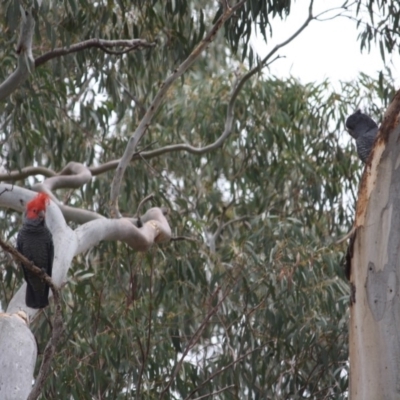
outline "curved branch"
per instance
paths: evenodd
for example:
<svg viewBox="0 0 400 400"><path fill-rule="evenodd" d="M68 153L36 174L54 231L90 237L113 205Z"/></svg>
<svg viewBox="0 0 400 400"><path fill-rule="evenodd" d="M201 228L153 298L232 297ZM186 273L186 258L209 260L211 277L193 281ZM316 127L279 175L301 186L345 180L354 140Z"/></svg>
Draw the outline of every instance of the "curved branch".
<svg viewBox="0 0 400 400"><path fill-rule="evenodd" d="M124 173L129 164L136 149L137 145L145 133L155 114L159 108L168 90L175 81L184 74L189 67L193 64L207 46L211 43L218 32L224 24L232 15L239 8L246 2L243 0L238 2L235 6L225 10L206 36L191 53L186 60L181 63L163 83L160 89L154 98L151 104L136 130L129 140L123 155L116 170L111 188L110 204L112 217L120 217L118 202L118 198Z"/></svg>
<svg viewBox="0 0 400 400"><path fill-rule="evenodd" d="M96 220L89 222L77 228L75 232L78 241L78 245L76 249L75 255L86 251L98 243L103 240L116 240L124 242L137 251L147 251L153 243L162 243L170 240L171 236L171 230L167 220L164 215L163 210L159 208L150 208L141 218L143 225L141 228L136 227L130 218Z"/></svg>
<svg viewBox="0 0 400 400"><path fill-rule="evenodd" d="M58 205L62 212L65 219L81 224L98 219L106 219L101 215L93 211L78 209L70 206L64 205L54 196L53 191L57 189L66 188L78 188L91 181L92 175L89 168L80 163L74 162L69 162L58 174L46 179L42 183L38 183L33 186L33 190L38 192L43 191L50 195L51 199Z"/></svg>
<svg viewBox="0 0 400 400"><path fill-rule="evenodd" d="M140 215L142 206L148 201L152 200L154 197L154 193L152 193L143 199L142 199L139 204L136 213L137 221L137 225L135 226L142 227L142 223Z"/></svg>
<svg viewBox="0 0 400 400"><path fill-rule="evenodd" d="M34 185L34 190L40 189L42 191L50 192L57 189L66 188L78 188L91 181L92 175L90 171L87 167L80 163L76 162L69 162L58 174L47 179L42 183Z"/></svg>
<svg viewBox="0 0 400 400"><path fill-rule="evenodd" d="M87 183L92 179L91 169L80 163L70 161L64 169L57 174L53 171L47 168L35 167L28 167L21 171L15 171L4 174L0 174L0 180L6 181L11 180L17 180L17 177L21 178L39 174L51 177L43 182L34 184L32 189L37 192L41 191L46 192L61 210L65 219L69 221L73 221L79 224L84 224L93 220L105 220L105 217L93 211L81 209L62 204L51 191L62 188L78 188ZM134 218L130 221L137 226L138 219Z"/></svg>
<svg viewBox="0 0 400 400"><path fill-rule="evenodd" d="M68 47L54 49L36 58L35 63L35 67L39 67L51 59L77 52L91 48L98 48L110 54L121 54L135 50L153 47L157 44L154 42L149 43L145 40L141 39L119 40L108 40L93 38L82 42L74 44ZM119 52L112 52L107 49L115 47L123 47L127 49Z"/></svg>
<svg viewBox="0 0 400 400"><path fill-rule="evenodd" d="M32 41L34 30L35 22L32 15L32 10L24 11L21 7L21 26L19 39L17 49L16 51L18 55L18 64L17 68L0 86L0 102L6 98L19 87L22 82L28 77L33 70L34 66L34 62L32 52Z"/></svg>

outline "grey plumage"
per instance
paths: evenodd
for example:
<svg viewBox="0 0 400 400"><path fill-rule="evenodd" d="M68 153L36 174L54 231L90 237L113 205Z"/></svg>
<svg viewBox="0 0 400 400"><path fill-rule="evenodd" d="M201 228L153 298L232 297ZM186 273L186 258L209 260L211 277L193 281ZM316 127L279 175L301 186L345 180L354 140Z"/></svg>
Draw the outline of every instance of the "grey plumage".
<svg viewBox="0 0 400 400"><path fill-rule="evenodd" d="M25 217L24 223L18 234L17 241L17 250L37 266L46 272L51 277L54 253L52 237L51 233L45 224L44 218L30 219ZM27 285L26 296L26 306L37 309L46 307L48 303L49 286L36 275L30 271L21 263Z"/></svg>
<svg viewBox="0 0 400 400"><path fill-rule="evenodd" d="M356 140L357 153L364 164L367 160L373 147L375 139L377 135L378 130L378 126L372 118L358 110L353 114L348 117L346 121L346 127L351 136Z"/></svg>

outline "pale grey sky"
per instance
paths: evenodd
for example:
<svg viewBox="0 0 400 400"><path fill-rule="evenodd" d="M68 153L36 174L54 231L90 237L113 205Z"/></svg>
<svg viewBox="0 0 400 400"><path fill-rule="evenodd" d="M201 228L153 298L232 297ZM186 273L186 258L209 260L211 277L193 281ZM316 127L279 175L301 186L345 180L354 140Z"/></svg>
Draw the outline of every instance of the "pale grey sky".
<svg viewBox="0 0 400 400"><path fill-rule="evenodd" d="M343 17L321 22L313 20L308 27L291 43L279 51L279 54L287 58L275 61L270 68L270 73L284 79L290 75L300 79L304 83L312 81L322 81L325 77L334 82L340 80L351 80L357 78L360 71L372 76L377 76L377 71L383 69L384 65L378 47L372 47L370 54L365 51L360 54L360 42L357 38L358 34L355 22ZM273 20L273 36L267 45L261 40L253 40L253 46L262 57L277 44L285 40L297 30L307 18L309 1L301 0L294 3L289 17L285 21ZM339 6L344 0L315 0L315 14L333 7ZM396 83L400 84L400 70L394 66L400 64L400 58L397 54L393 59L394 63L391 67ZM333 12L327 15L333 15Z"/></svg>

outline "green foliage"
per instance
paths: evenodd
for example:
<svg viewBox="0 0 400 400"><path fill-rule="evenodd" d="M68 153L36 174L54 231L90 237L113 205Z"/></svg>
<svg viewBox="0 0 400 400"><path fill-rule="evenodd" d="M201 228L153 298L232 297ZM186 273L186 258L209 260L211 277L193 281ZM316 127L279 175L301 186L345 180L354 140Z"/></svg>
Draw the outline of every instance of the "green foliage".
<svg viewBox="0 0 400 400"><path fill-rule="evenodd" d="M400 14L400 7L398 2L394 0L371 0L357 1L357 2L357 9L358 25L361 30L359 37L361 45L361 49L370 49L371 43L378 44L383 61L387 55L399 50Z"/></svg>
<svg viewBox="0 0 400 400"><path fill-rule="evenodd" d="M344 118L361 105L378 119L393 93L389 70L375 80L362 74L358 82L345 83L336 91L328 81L304 85L294 79L281 80L260 74L246 83L236 102L234 130L222 147L199 156L183 152L166 153L151 159L136 159L126 173L119 203L123 213L133 215L140 201L151 192L157 193L153 205L170 207L169 222L175 235L191 238L156 247L146 254L136 254L121 243L103 243L75 260L62 293L65 330L42 399L124 399L195 398L223 390L217 398L253 399L345 399L348 382L348 286L341 268L345 247L333 243L351 228L361 166L344 131ZM95 166L120 157L130 136L165 77L190 53L220 13L219 4L183 1L91 2L71 0L55 3L45 1L37 17L35 57L57 47L96 37L111 39L136 37L158 42L156 48L116 56L94 49L54 60L37 69L31 79L9 98L2 111L2 155L11 170L37 164L58 171L71 160ZM215 142L222 133L234 78L234 63L242 73L245 68L235 54L243 55L256 22L265 36L273 17L284 17L290 10L290 1L249 1L231 22L190 71L169 91L162 107L140 144L140 148L155 149L182 142L200 147ZM60 190L55 194L68 204L107 215L110 185L113 175L113 171L99 175L78 191ZM18 1L9 1L1 12L3 26L9 28L0 40L1 80L13 70L16 62L9 49L17 28ZM5 254L1 260L1 303L4 308L23 278ZM50 325L43 314L31 326L42 352L50 334ZM20 217L5 210L0 225L1 230L11 241L20 226ZM38 176L19 183L29 186Z"/></svg>

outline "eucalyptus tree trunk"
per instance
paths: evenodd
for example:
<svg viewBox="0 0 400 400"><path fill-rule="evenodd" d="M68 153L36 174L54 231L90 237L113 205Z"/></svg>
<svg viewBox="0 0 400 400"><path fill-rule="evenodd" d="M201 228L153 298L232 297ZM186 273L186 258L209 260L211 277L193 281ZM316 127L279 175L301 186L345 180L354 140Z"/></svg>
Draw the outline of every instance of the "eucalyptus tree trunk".
<svg viewBox="0 0 400 400"><path fill-rule="evenodd" d="M350 400L400 400L400 296L399 291L400 269L400 127L398 119L400 112L400 92L398 92L387 111L379 132L378 138L363 175L360 187L355 224L355 231L349 249L349 256L351 295L350 322Z"/></svg>

